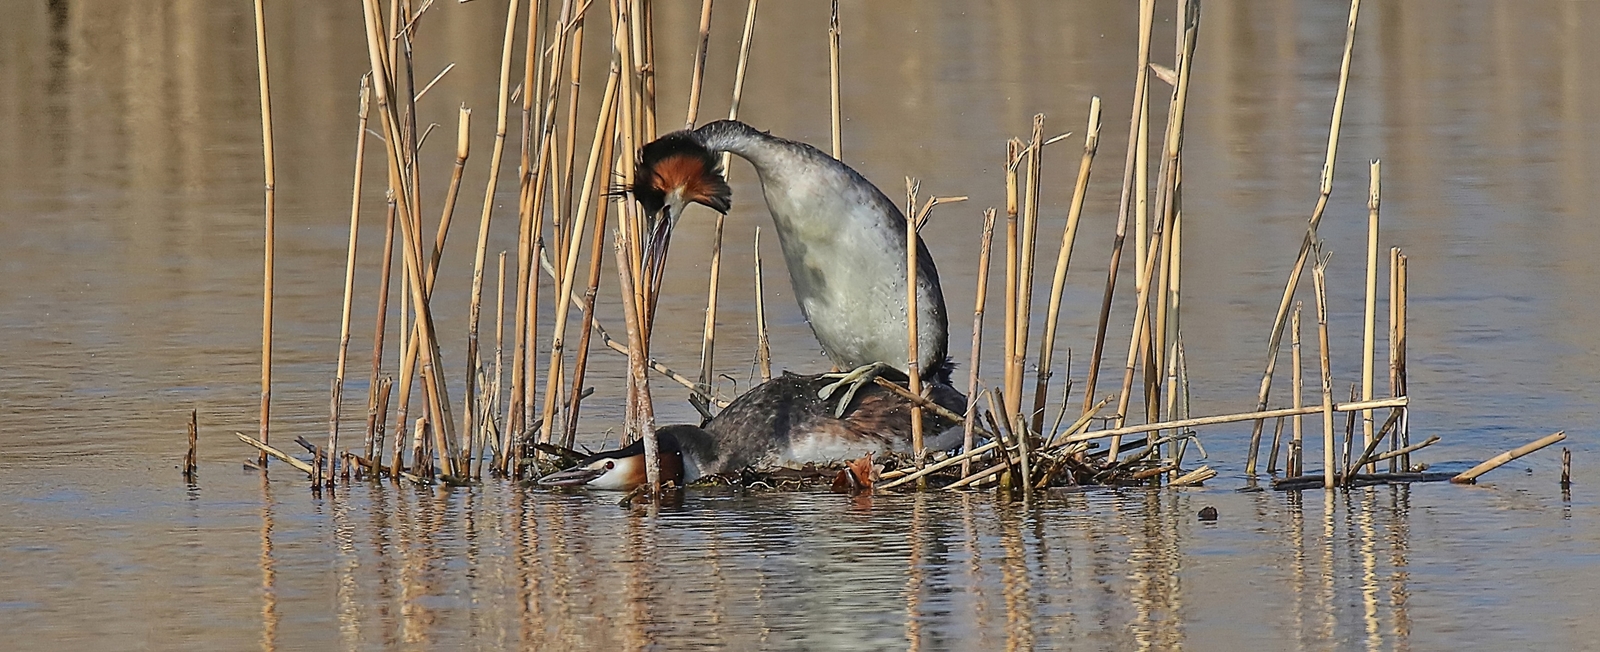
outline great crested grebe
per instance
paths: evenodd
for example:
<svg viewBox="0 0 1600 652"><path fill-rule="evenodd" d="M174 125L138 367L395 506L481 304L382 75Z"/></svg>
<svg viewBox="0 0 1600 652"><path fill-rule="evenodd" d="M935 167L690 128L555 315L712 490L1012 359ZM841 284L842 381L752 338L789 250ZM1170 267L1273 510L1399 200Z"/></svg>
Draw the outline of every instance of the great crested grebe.
<svg viewBox="0 0 1600 652"><path fill-rule="evenodd" d="M665 257L666 236L688 203L699 203L725 213L730 205L730 191L718 168L715 153L729 152L751 163L758 174L768 208L774 220L797 301L824 351L836 367L843 371L881 364L905 372L908 348L906 218L894 202L854 169L807 144L776 137L738 121L720 120L694 130L671 133L643 147L631 191L657 225L650 252L657 264ZM918 366L922 379L948 385L947 314L936 268L929 252L918 237Z"/></svg>
<svg viewBox="0 0 1600 652"><path fill-rule="evenodd" d="M681 486L709 474L731 472L750 467L795 467L810 463L840 462L856 459L868 453L906 453L911 451L910 402L875 383L866 385L857 393L845 417L836 417L830 400L817 397L819 390L830 382L829 375L798 375L786 373L747 392L702 426L672 425L657 429L662 479ZM594 454L569 469L544 476L537 482L549 486L585 486L602 489L629 489L645 483L644 445L642 440L622 449ZM924 424L931 436L924 441L928 450L946 450L960 444L962 433L960 425L930 412ZM930 400L957 413L965 408L965 397L946 385L931 384Z"/></svg>

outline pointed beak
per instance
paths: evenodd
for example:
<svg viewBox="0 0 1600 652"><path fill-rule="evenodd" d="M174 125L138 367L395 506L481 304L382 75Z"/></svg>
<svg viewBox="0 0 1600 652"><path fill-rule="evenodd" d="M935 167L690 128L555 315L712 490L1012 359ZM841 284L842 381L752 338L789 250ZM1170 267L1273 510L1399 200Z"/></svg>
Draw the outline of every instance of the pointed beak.
<svg viewBox="0 0 1600 652"><path fill-rule="evenodd" d="M584 485L604 474L606 470L580 467L546 475L538 479L537 483L544 486L565 487Z"/></svg>
<svg viewBox="0 0 1600 652"><path fill-rule="evenodd" d="M665 265L670 243L671 235L676 218L672 204L667 204L657 215L653 216L653 225L648 243L645 261L649 279L653 290L659 288Z"/></svg>

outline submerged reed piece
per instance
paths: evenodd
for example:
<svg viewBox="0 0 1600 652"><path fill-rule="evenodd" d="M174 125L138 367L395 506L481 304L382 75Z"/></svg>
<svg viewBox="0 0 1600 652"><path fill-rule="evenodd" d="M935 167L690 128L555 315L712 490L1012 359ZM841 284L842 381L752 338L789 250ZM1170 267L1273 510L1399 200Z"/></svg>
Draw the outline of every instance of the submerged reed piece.
<svg viewBox="0 0 1600 652"><path fill-rule="evenodd" d="M293 457L261 441L239 432L235 432L236 437L245 443L257 448L263 456L270 456L283 461L311 476L315 475L316 471L310 464Z"/></svg>
<svg viewBox="0 0 1600 652"><path fill-rule="evenodd" d="M1101 112L1101 100L1097 95L1091 98L1083 152L1065 227L1052 280L1044 334L1041 340L1033 408L1033 431L1042 433L1045 406L1052 369L1052 361L1062 297L1094 159L1098 147Z"/></svg>
<svg viewBox="0 0 1600 652"><path fill-rule="evenodd" d="M1472 484L1482 475L1514 460L1566 439L1565 431L1559 431L1530 443L1500 454L1470 469L1451 478L1450 482L1458 484Z"/></svg>
<svg viewBox="0 0 1600 652"><path fill-rule="evenodd" d="M254 0L254 16L262 134L264 181L264 247L263 292L259 433L261 443L269 441L269 431L272 370L275 249L275 165L273 127L271 109L264 4L264 0ZM258 458L258 467L266 468L268 455L264 450Z"/></svg>
<svg viewBox="0 0 1600 652"><path fill-rule="evenodd" d="M1306 233L1284 289L1270 333L1265 368L1258 392L1257 410L1264 410L1268 404L1272 379L1290 306L1307 260L1317 240L1317 230L1331 194L1338 143L1351 64L1360 0L1351 0L1339 78L1331 120L1325 160L1321 173L1318 199L1308 221ZM1263 423L1259 421L1252 426L1252 440L1259 441Z"/></svg>
<svg viewBox="0 0 1600 652"><path fill-rule="evenodd" d="M1564 447L1562 450L1562 461L1560 485L1563 489L1567 489L1571 486L1571 481L1570 477L1571 457L1570 449Z"/></svg>
<svg viewBox="0 0 1600 652"><path fill-rule="evenodd" d="M197 409L191 411L188 423L188 445L183 468L183 474L186 481L193 483L197 468L197 450L198 436Z"/></svg>

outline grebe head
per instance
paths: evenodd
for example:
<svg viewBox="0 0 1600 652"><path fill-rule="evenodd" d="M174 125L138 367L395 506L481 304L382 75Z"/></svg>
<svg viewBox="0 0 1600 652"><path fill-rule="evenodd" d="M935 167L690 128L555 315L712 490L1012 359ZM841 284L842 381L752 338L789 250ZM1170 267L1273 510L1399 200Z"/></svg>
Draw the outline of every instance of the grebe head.
<svg viewBox="0 0 1600 652"><path fill-rule="evenodd" d="M584 486L598 489L630 490L647 482L644 443L641 439L622 449L598 453L583 460L571 468L544 476L538 480L538 484L549 486ZM666 426L657 431L658 450L660 462L661 481L670 481L681 487L685 482L699 477L699 467L692 458L686 458L677 436L679 429L689 428L698 429L691 426Z"/></svg>
<svg viewBox="0 0 1600 652"><path fill-rule="evenodd" d="M688 204L698 203L724 214L731 208L731 190L726 181L716 156L704 146L694 132L681 131L668 134L644 146L641 150L630 192L644 210L652 228L648 260L663 261L671 230Z"/></svg>

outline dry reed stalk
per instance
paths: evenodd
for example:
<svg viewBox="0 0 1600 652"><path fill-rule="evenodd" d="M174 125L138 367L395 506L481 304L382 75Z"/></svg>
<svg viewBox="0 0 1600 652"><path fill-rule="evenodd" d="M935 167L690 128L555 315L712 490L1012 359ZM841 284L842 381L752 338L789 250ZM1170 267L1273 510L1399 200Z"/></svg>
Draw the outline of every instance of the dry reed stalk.
<svg viewBox="0 0 1600 652"><path fill-rule="evenodd" d="M1303 390L1304 386L1301 344L1301 320L1302 304L1297 301L1292 312L1291 323L1292 381L1293 407L1298 409L1303 407ZM1303 415L1295 415L1292 419L1292 435L1289 459L1286 465L1286 475L1291 477L1303 475Z"/></svg>
<svg viewBox="0 0 1600 652"><path fill-rule="evenodd" d="M696 54L691 79L688 108L686 112L685 129L693 129L697 119L703 83L705 65L707 57L709 45L713 0L702 0Z"/></svg>
<svg viewBox="0 0 1600 652"><path fill-rule="evenodd" d="M264 0L254 0L254 11L263 153L264 187L264 248L262 334L260 389L259 428L260 442L269 442L269 431L272 371L275 247L275 163L267 53ZM267 454L263 451L257 461L262 470L267 467Z"/></svg>
<svg viewBox="0 0 1600 652"><path fill-rule="evenodd" d="M1484 474L1512 461L1548 446L1566 439L1565 431L1559 431L1552 434L1517 448L1502 453L1470 469L1451 478L1450 482L1458 484L1474 484L1477 478Z"/></svg>
<svg viewBox="0 0 1600 652"><path fill-rule="evenodd" d="M1005 171L1007 233L1006 238L1005 293L1005 317L1004 350L1002 354L1003 370L1002 388L1011 388L1014 380L1013 354L1016 349L1018 294L1018 235L1019 201L1017 168L1023 160L1021 140L1011 139L1007 144L1007 151ZM1003 418L1009 420L1011 413L1009 409Z"/></svg>
<svg viewBox="0 0 1600 652"><path fill-rule="evenodd" d="M1389 251L1389 283L1387 299L1388 309L1388 364L1390 395L1395 396L1400 394L1397 375L1398 369L1397 349L1398 309L1398 263L1399 247L1391 247ZM1391 439L1391 449L1403 448L1398 436ZM1391 458L1389 472L1397 472L1398 459Z"/></svg>
<svg viewBox="0 0 1600 652"><path fill-rule="evenodd" d="M726 215L718 211L714 219L714 232L710 263L710 279L708 283L707 307L702 337L701 364L697 385L700 391L709 395L711 381L714 375L715 329L720 279L721 252ZM735 76L728 119L737 119L753 35L758 0L749 0ZM722 153L721 166L725 176L729 174L730 153ZM693 117L691 116L689 127L693 126ZM708 408L701 406L702 411L709 412Z"/></svg>
<svg viewBox="0 0 1600 652"><path fill-rule="evenodd" d="M388 376L383 376L377 380L369 394L372 406L369 410L369 424L373 426L374 433L372 449L381 454L384 443L388 405L393 386L393 379ZM379 456L375 454L366 459L379 460Z"/></svg>
<svg viewBox="0 0 1600 652"><path fill-rule="evenodd" d="M1422 442L1376 455L1372 459L1373 463L1386 460L1392 460L1427 447L1441 440L1439 436L1435 435ZM1409 473L1409 468L1403 470Z"/></svg>
<svg viewBox="0 0 1600 652"><path fill-rule="evenodd" d="M1022 388L1031 322L1031 304L1038 221L1038 199L1041 187L1040 175L1042 160L1044 114L1035 114L1027 152L1027 169L1024 184L1017 278L1017 302L1014 347L1007 355L1013 370L1011 374L1012 385L1006 387L1007 409L1013 416L1012 422L1025 441L1027 425L1032 421L1023 415ZM1028 456L1023 455L1025 465Z"/></svg>
<svg viewBox="0 0 1600 652"><path fill-rule="evenodd" d="M1306 262L1317 240L1317 229L1331 194L1338 143L1349 75L1360 0L1351 0L1339 80L1331 120L1325 160L1320 177L1319 195L1311 216L1295 263L1292 268L1276 313L1269 338L1267 358L1258 394L1257 410L1265 409L1269 400L1270 388L1289 308ZM1258 442L1263 424L1257 421L1252 428L1252 440Z"/></svg>
<svg viewBox="0 0 1600 652"><path fill-rule="evenodd" d="M725 220L726 216L719 211L715 217L709 267L709 274L707 304L702 334L701 364L697 384L705 391L709 393L714 370L715 328L720 279L720 271ZM756 284L759 298L760 278L758 261ZM758 317L760 316L760 304L758 299L757 307ZM759 262L759 251L756 258ZM707 0L708 7L711 0Z"/></svg>
<svg viewBox="0 0 1600 652"><path fill-rule="evenodd" d="M636 4L634 25L636 32L641 34L641 38L636 38L636 47L641 49L643 55L635 58L639 63L644 106L645 131L643 142L656 140L658 132L656 104L656 85L655 76L656 66L654 54L653 8L654 0L634 0Z"/></svg>
<svg viewBox="0 0 1600 652"><path fill-rule="evenodd" d="M1148 349L1145 354L1146 383L1145 392L1147 421L1159 419L1160 393L1159 377L1165 357L1169 356L1168 347L1176 345L1176 320L1168 314L1175 311L1176 293L1173 287L1179 261L1175 244L1179 229L1176 223L1179 217L1181 157L1188 94L1191 86L1191 73L1199 26L1199 4L1191 1L1177 7L1180 19L1177 37L1177 76L1169 106L1161 165L1162 177L1157 192L1161 223L1158 228L1160 240L1159 276L1153 318L1147 317ZM1147 449L1154 444L1156 438L1147 438ZM1152 235L1151 240L1153 244L1157 236Z"/></svg>
<svg viewBox="0 0 1600 652"><path fill-rule="evenodd" d="M828 35L829 39L830 85L831 150L832 156L836 159L842 160L842 142L840 46L839 0L832 0Z"/></svg>
<svg viewBox="0 0 1600 652"><path fill-rule="evenodd" d="M1320 369L1320 376L1322 388L1322 406L1324 433L1324 489L1332 489L1335 483L1334 470L1334 432L1331 369L1330 363L1325 280L1325 269L1328 259L1319 253L1313 269L1315 292L1317 304Z"/></svg>
<svg viewBox="0 0 1600 652"><path fill-rule="evenodd" d="M585 178L569 232L571 240L562 246L568 257L562 268L555 302L555 321L552 333L550 358L541 428L540 441L547 442L554 418L560 377L555 371L561 368L565 345L565 334L569 313L567 298L571 296L579 247L578 240L584 231L591 201L604 192L604 187L595 188L602 174L601 166L605 164L604 177L609 179L612 158L611 151L613 137L618 127L615 117L620 90L621 68L614 63L610 70L586 167ZM596 210L596 230L603 232L603 227L597 223L606 216L602 199ZM592 283L598 283L598 271L592 274ZM633 150L627 150L626 157L631 160ZM580 349L586 351L587 345Z"/></svg>
<svg viewBox="0 0 1600 652"><path fill-rule="evenodd" d="M991 252L996 212L992 207L984 210L984 224L981 239L977 276L977 284L973 324L973 329L966 411L962 420L964 433L962 451L969 455L973 452L975 416L977 409L978 382L981 357L981 346ZM970 475L970 456L963 460L961 473L964 477Z"/></svg>
<svg viewBox="0 0 1600 652"><path fill-rule="evenodd" d="M1375 465L1378 460L1376 456L1377 449L1381 443L1396 425L1404 413L1404 410L1393 410L1382 426L1375 431L1374 439L1366 444L1360 455L1356 457L1354 463L1350 463L1345 466L1344 477L1348 479L1358 474L1362 466L1367 466L1375 472ZM1364 410L1363 414L1371 412ZM1392 441L1395 438L1388 438Z"/></svg>
<svg viewBox="0 0 1600 652"><path fill-rule="evenodd" d="M591 335L597 327L594 318L594 307L598 291L603 256L604 238L608 217L608 206L603 203L598 206L591 248L589 274L583 301L579 304L583 317L579 346L575 356L572 386L568 407L567 418L563 425L563 438L562 445L570 448L575 442L577 424L584 395L583 388L587 367ZM615 138L608 138L603 149L602 160L608 163L612 160Z"/></svg>
<svg viewBox="0 0 1600 652"><path fill-rule="evenodd" d="M1173 162L1177 170L1171 195L1173 217L1167 254L1163 259L1168 261L1167 272L1163 275L1165 290L1161 295L1166 315L1158 318L1157 322L1165 326L1156 332L1163 333L1163 354L1166 371L1165 395L1166 403L1164 418L1169 419L1176 418L1179 402L1178 372L1179 366L1180 316L1183 222L1181 207L1181 181L1182 163L1180 158ZM1275 434L1274 464L1276 459L1277 434ZM1151 439L1149 443L1154 444L1155 439Z"/></svg>
<svg viewBox="0 0 1600 652"><path fill-rule="evenodd" d="M1344 442L1341 451L1341 471L1350 467L1355 427L1358 415L1354 413L1347 413ZM1357 401L1359 394L1359 387L1357 383L1351 383L1349 395L1350 401ZM1340 475L1349 476L1347 472Z"/></svg>
<svg viewBox="0 0 1600 652"><path fill-rule="evenodd" d="M369 76L363 75L360 82L358 124L355 163L352 186L352 193L346 263L341 314L341 326L334 384L334 395L330 400L330 432L327 449L331 451L337 451L340 426L340 406L347 362L354 278L359 226L360 204L370 99Z"/></svg>
<svg viewBox="0 0 1600 652"><path fill-rule="evenodd" d="M1407 350L1408 294L1408 273L1407 256L1401 252L1397 257L1397 303L1396 372L1398 395L1403 396L1408 395L1408 389L1406 365ZM1402 424L1399 435L1399 442L1403 448L1409 443L1409 422ZM1400 459L1402 468L1407 469L1411 468L1409 455L1402 455Z"/></svg>
<svg viewBox="0 0 1600 652"><path fill-rule="evenodd" d="M239 432L235 432L236 437L241 441L259 450L263 456L270 456L279 459L304 472L313 477L316 472L312 465L291 456L273 447L266 443Z"/></svg>
<svg viewBox="0 0 1600 652"><path fill-rule="evenodd" d="M928 475L959 463L965 467L969 465L974 458L998 447L999 442L991 442L969 452L954 456L936 463L925 466L918 470L875 486L875 490L887 490L913 481L925 479Z"/></svg>
<svg viewBox="0 0 1600 652"><path fill-rule="evenodd" d="M188 437L188 448L184 459L183 474L186 482L193 483L197 469L197 454L198 434L197 409L192 409L187 429Z"/></svg>
<svg viewBox="0 0 1600 652"><path fill-rule="evenodd" d="M388 94L388 75L383 62L382 49L383 31L377 20L377 0L366 0L366 21L369 55L372 65L377 99L384 126L386 149L388 155L390 183L392 187L405 187L400 176L403 169L398 145L400 141L398 119ZM434 378L431 370L438 369L439 353L426 293L423 286L425 282L411 283L411 293L416 313L416 325L419 348L425 352L423 375L427 394L433 410L442 416L448 415L449 403L445 386ZM401 226L407 272L415 279L426 279L418 236L411 217L414 213L403 192L396 194L399 219ZM435 425L448 433L453 426L447 419Z"/></svg>
<svg viewBox="0 0 1600 652"><path fill-rule="evenodd" d="M764 306L764 286L762 274L762 262L760 252L760 240L761 228L757 225L755 232L753 253L754 257L754 274L755 312L757 336L757 359L762 381L764 383L771 380L772 375L771 364L770 341L766 322Z"/></svg>
<svg viewBox="0 0 1600 652"><path fill-rule="evenodd" d="M1565 490L1569 489L1571 484L1570 478L1571 456L1570 449L1564 447L1562 450L1562 460L1560 486ZM1436 440L1437 436L1432 439Z"/></svg>
<svg viewBox="0 0 1600 652"><path fill-rule="evenodd" d="M1094 399L1113 297L1127 228L1131 196L1134 191L1135 171L1145 169L1142 156L1144 138L1139 135L1148 131L1147 90L1150 43L1153 22L1154 0L1141 0L1139 12L1140 29L1133 106L1118 211L1118 218L1112 245L1105 290L1103 294L1096 334L1086 378L1083 411L1087 414ZM1138 194L1142 203L1144 194L1142 187Z"/></svg>
<svg viewBox="0 0 1600 652"><path fill-rule="evenodd" d="M921 371L918 359L919 352L918 339L918 250L917 223L914 211L917 203L917 183L907 176L906 181L909 207L906 216L907 308L908 358L907 371L910 393L920 396L922 392ZM925 466L923 442L923 414L920 406L913 404L911 410L912 452L916 468L921 469ZM926 480L918 482L919 491L926 489ZM834 4L836 16L837 0Z"/></svg>
<svg viewBox="0 0 1600 652"><path fill-rule="evenodd" d="M1049 382L1052 372L1052 360L1062 296L1094 158L1097 151L1100 125L1101 99L1095 95L1091 100L1083 152L1073 194L1053 276L1044 334L1041 340L1033 410L1034 414L1032 429L1036 432L1042 432L1044 412Z"/></svg>
<svg viewBox="0 0 1600 652"><path fill-rule="evenodd" d="M382 377L382 365L392 266L397 214L396 205L391 195L387 200L384 254L382 258L373 342L372 364L369 386L376 387ZM366 431L366 458L377 459L381 457L383 445L383 430L387 415L385 410L377 409L377 396L369 391L368 421Z"/></svg>
<svg viewBox="0 0 1600 652"><path fill-rule="evenodd" d="M1125 424L1130 403L1135 370L1141 355L1148 350L1149 322L1149 307L1150 275L1156 268L1156 258L1160 253L1159 241L1160 232L1151 236L1151 246L1146 251L1146 259L1138 264L1143 278L1141 283L1137 283L1135 312L1124 370L1124 377L1120 389L1114 429L1122 428ZM1121 441L1119 436L1113 436L1108 447L1107 464L1114 464L1120 452Z"/></svg>
<svg viewBox="0 0 1600 652"><path fill-rule="evenodd" d="M1284 420L1281 418L1275 420L1275 424L1268 462L1267 469L1267 475L1276 475L1277 467L1277 461L1280 450Z"/></svg>
<svg viewBox="0 0 1600 652"><path fill-rule="evenodd" d="M614 246L619 277L619 290L623 297L623 309L629 340L629 375L632 380L633 390L628 397L628 402L636 404L628 411L634 418L626 425L645 442L646 472L648 491L652 497L656 496L660 486L659 448L656 440L648 380L646 376L646 364L647 350L640 324L639 310L643 302L634 301L635 291L633 286L637 276L632 275L624 253L628 248L624 241L627 236L623 229L617 229L614 236Z"/></svg>
<svg viewBox="0 0 1600 652"><path fill-rule="evenodd" d="M579 107L585 15L590 3L585 2L577 14L570 17L571 23L569 29L570 55L568 104L563 163L560 170L560 182L561 192L558 206L564 209L571 208L574 178L572 172L575 164L577 128ZM553 225L559 227L565 209L552 214ZM559 228L555 228L555 237L563 242L566 234Z"/></svg>
<svg viewBox="0 0 1600 652"><path fill-rule="evenodd" d="M500 392L504 347L505 280L507 252L502 250L498 256L496 283L495 340L495 356L493 376L494 380L494 405L495 421L502 438L497 444L495 455L491 463L492 468L504 476L506 470L505 461L507 452L510 446L509 429L505 428L505 420Z"/></svg>
<svg viewBox="0 0 1600 652"><path fill-rule="evenodd" d="M1370 180L1368 204L1369 216L1367 247L1367 271L1364 316L1362 384L1361 396L1365 400L1371 400L1374 389L1375 324L1376 315L1379 225L1379 217L1381 196L1380 189L1380 161L1373 159L1370 163ZM1373 445L1374 431L1372 411L1364 411L1362 415L1364 445L1369 448ZM1375 466L1369 466L1368 473L1376 472Z"/></svg>
<svg viewBox="0 0 1600 652"><path fill-rule="evenodd" d="M1198 485L1209 479L1214 478L1218 473L1214 470L1207 466L1203 466L1184 475L1169 481L1168 486L1173 487Z"/></svg>

